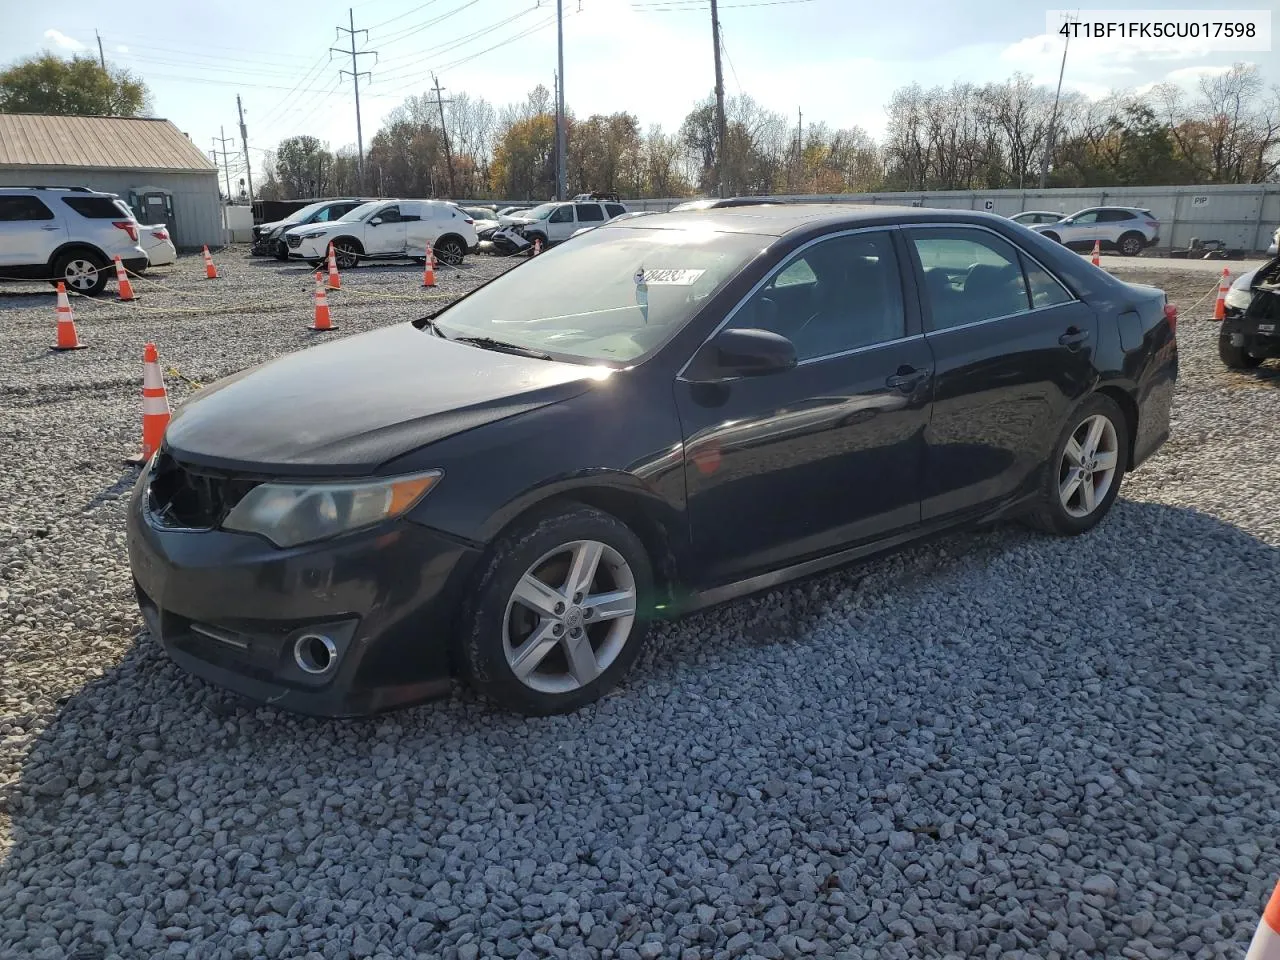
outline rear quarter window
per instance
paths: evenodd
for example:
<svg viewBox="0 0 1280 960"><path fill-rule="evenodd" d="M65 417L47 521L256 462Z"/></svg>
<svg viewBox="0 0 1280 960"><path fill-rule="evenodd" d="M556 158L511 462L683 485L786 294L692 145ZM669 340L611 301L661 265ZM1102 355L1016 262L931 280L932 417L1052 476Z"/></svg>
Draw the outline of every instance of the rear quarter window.
<svg viewBox="0 0 1280 960"><path fill-rule="evenodd" d="M64 197L63 202L78 214L88 219L132 219L132 215L122 202L116 199L105 197L91 197Z"/></svg>

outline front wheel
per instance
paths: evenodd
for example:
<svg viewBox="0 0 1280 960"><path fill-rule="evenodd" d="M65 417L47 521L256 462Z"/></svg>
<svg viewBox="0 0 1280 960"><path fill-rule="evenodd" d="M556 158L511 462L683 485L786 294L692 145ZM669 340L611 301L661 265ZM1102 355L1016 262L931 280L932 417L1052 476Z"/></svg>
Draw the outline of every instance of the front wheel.
<svg viewBox="0 0 1280 960"><path fill-rule="evenodd" d="M581 504L537 515L506 534L494 547L473 592L460 637L462 670L471 685L490 700L525 715L546 715L570 712L596 700L614 687L639 655L648 629L648 609L653 593L652 568L645 548L633 531L614 516Z"/></svg>
<svg viewBox="0 0 1280 960"><path fill-rule="evenodd" d="M1039 502L1027 518L1031 524L1047 532L1069 536L1084 533L1096 525L1108 512L1118 494L1129 456L1130 437L1126 418L1115 401L1101 394L1091 397L1078 407L1064 428L1045 471Z"/></svg>
<svg viewBox="0 0 1280 960"><path fill-rule="evenodd" d="M349 241L339 241L333 244L333 248L337 267L343 270L353 269L358 266L360 259L360 250L355 244Z"/></svg>
<svg viewBox="0 0 1280 960"><path fill-rule="evenodd" d="M286 241L278 240L273 243L272 252L274 258L279 261L289 261L289 249Z"/></svg>
<svg viewBox="0 0 1280 960"><path fill-rule="evenodd" d="M1249 370L1257 368L1262 362L1261 358L1255 357L1246 352L1244 345L1237 346L1233 345L1229 336L1220 336L1218 346L1220 358L1225 365L1233 369Z"/></svg>

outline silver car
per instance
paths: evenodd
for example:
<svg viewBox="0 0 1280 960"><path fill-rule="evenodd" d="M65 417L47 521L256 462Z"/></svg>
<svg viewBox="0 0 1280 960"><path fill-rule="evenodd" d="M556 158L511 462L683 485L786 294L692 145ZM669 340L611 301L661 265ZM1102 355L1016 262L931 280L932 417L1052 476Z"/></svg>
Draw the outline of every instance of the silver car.
<svg viewBox="0 0 1280 960"><path fill-rule="evenodd" d="M1103 250L1115 250L1126 256L1136 256L1145 249L1158 244L1160 223L1150 210L1143 208L1113 207L1095 207L1082 210L1055 223L1035 225L1030 228L1074 250L1089 251L1097 241Z"/></svg>
<svg viewBox="0 0 1280 960"><path fill-rule="evenodd" d="M1061 212L1032 210L1019 213L1010 217L1012 221L1029 227L1040 224L1047 224L1059 222L1063 216Z"/></svg>

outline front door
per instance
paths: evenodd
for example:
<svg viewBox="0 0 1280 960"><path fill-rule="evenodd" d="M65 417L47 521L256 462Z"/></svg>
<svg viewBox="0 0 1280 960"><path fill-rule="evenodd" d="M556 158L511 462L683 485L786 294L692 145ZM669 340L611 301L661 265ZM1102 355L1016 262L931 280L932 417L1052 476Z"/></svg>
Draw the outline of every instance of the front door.
<svg viewBox="0 0 1280 960"><path fill-rule="evenodd" d="M29 194L0 196L0 266L33 266L47 263L54 252L66 237L65 220L58 218L49 204L40 198Z"/></svg>
<svg viewBox="0 0 1280 960"><path fill-rule="evenodd" d="M547 220L548 240L553 243L567 240L577 228L574 218L574 209L572 204L564 204L553 211Z"/></svg>
<svg viewBox="0 0 1280 960"><path fill-rule="evenodd" d="M796 250L734 313L725 326L767 329L793 340L799 365L787 371L710 383L676 380L675 391L686 444L686 485L697 578L706 586L730 582L845 545L874 539L918 523L924 430L928 421L932 360L914 311L905 307L900 268L903 249L894 229L846 232Z"/></svg>
<svg viewBox="0 0 1280 960"><path fill-rule="evenodd" d="M925 305L926 334L936 363L932 416L926 436L928 452L923 487L922 518L926 521L989 504L1029 488L1041 464L1047 460L1071 406L1089 390L1095 377L1092 360L1098 339L1096 314L1038 263L1007 240L984 228L956 226L904 230L914 254Z"/></svg>
<svg viewBox="0 0 1280 960"><path fill-rule="evenodd" d="M401 218L399 204L389 204L376 212L367 224L364 241L365 251L370 256L392 256L405 254L406 226ZM381 220L376 225L373 220Z"/></svg>
<svg viewBox="0 0 1280 960"><path fill-rule="evenodd" d="M1060 239L1064 244L1074 248L1092 247L1094 242L1104 239L1104 233L1099 222L1099 210L1088 210L1079 214L1072 219L1072 223L1061 231Z"/></svg>

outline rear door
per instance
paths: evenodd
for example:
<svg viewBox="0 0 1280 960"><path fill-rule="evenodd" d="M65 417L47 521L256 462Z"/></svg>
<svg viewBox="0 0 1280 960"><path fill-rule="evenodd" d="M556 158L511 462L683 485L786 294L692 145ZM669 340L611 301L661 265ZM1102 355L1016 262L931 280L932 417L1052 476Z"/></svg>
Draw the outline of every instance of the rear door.
<svg viewBox="0 0 1280 960"><path fill-rule="evenodd" d="M439 217L448 215L440 213L446 206L422 201L401 201L400 206L401 219L404 230L403 246L400 252L407 256L424 256L427 243L434 244L441 231L441 222Z"/></svg>
<svg viewBox="0 0 1280 960"><path fill-rule="evenodd" d="M401 218L399 203L393 203L385 206L376 212L366 224L364 243L366 254L373 256L388 256L403 255L406 247L405 225ZM375 225L374 220L380 221Z"/></svg>
<svg viewBox="0 0 1280 960"><path fill-rule="evenodd" d="M574 217L574 204L567 203L553 210L547 221L548 241L553 242L558 242L568 239L577 228Z"/></svg>
<svg viewBox="0 0 1280 960"><path fill-rule="evenodd" d="M29 194L0 195L0 266L33 266L47 264L54 251L66 238L65 217L56 216L52 208L40 198Z"/></svg>
<svg viewBox="0 0 1280 960"><path fill-rule="evenodd" d="M606 221L606 217L602 206L597 203L576 203L575 212L577 222L575 230L596 226Z"/></svg>
<svg viewBox="0 0 1280 960"><path fill-rule="evenodd" d="M1093 359L1098 339L1096 314L1077 298L1042 265L996 232L976 226L941 226L905 229L919 280L927 338L936 364L932 416L926 435L926 459L921 510L924 521L972 510L1029 489L1049 455L1070 409L1091 387L1095 378Z"/></svg>

